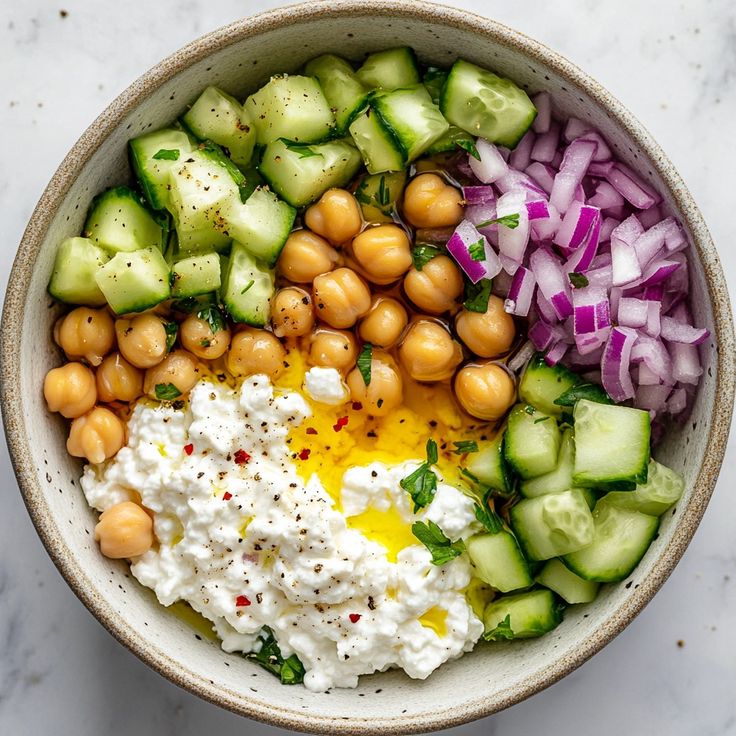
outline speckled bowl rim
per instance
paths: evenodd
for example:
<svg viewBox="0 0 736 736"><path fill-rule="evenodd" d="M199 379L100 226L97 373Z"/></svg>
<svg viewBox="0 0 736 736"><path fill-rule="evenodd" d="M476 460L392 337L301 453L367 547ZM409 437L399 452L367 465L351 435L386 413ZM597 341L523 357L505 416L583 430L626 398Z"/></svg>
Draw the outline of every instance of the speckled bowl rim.
<svg viewBox="0 0 736 736"><path fill-rule="evenodd" d="M280 8L240 20L197 39L153 67L130 86L91 124L63 161L38 202L22 240L9 279L0 335L0 400L10 454L22 495L37 531L57 568L81 601L113 636L152 668L186 690L234 712L284 728L330 734L415 733L451 727L498 712L546 688L578 667L620 633L651 599L671 573L692 538L710 499L726 449L734 395L734 336L730 302L721 265L707 228L693 199L675 169L651 136L626 108L586 74L551 49L506 26L464 10L422 2L398 0L327 0ZM437 22L484 35L498 44L521 50L529 57L550 67L561 77L585 90L638 144L670 190L691 233L705 273L714 314L717 355L715 362L719 394L710 423L704 461L697 475L693 495L670 542L646 578L642 580L624 606L576 652L553 663L533 675L522 685L502 692L492 700L484 698L458 706L415 715L373 719L316 716L269 704L255 703L235 692L224 692L155 649L95 592L93 585L59 535L33 467L22 407L19 349L24 305L34 264L49 225L77 175L108 135L139 103L177 73L216 50L279 27L324 16L357 17L368 15Z"/></svg>

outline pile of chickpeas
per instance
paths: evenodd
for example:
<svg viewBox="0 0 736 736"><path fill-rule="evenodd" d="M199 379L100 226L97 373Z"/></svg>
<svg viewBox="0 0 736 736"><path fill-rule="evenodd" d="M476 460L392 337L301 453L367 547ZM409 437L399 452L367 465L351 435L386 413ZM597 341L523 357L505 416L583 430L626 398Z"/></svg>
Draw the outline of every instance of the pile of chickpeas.
<svg viewBox="0 0 736 736"><path fill-rule="evenodd" d="M365 224L358 201L348 190L330 189L304 213L304 227L290 234L276 266L280 287L272 299L270 330L227 323L219 330L195 312L183 318L164 305L139 315L116 317L106 308L77 307L55 325L54 338L70 361L46 374L44 393L49 409L71 420L67 447L70 454L98 464L114 456L127 440L124 418L129 404L144 396L157 400L157 387L172 385L183 399L208 370L209 361L220 361L235 378L264 372L274 379L284 370L287 351L283 341L301 346L310 365L335 368L343 375L353 402L359 402L370 415L381 416L402 405L405 377L420 382L452 381L457 401L470 416L489 421L500 420L516 399L514 378L498 359L510 351L515 338L515 324L498 297L491 296L485 313L469 311L462 306L464 283L460 268L446 255L435 256L419 270L414 267L408 230L396 223ZM463 219L463 204L460 191L437 173L421 173L405 189L402 207L403 221L413 228L451 228ZM128 558L144 553L154 542L150 515L138 504L127 501L104 512L95 532L105 556ZM371 380L368 386L356 365L360 343L372 344ZM170 349L172 321L176 319L178 348Z"/></svg>

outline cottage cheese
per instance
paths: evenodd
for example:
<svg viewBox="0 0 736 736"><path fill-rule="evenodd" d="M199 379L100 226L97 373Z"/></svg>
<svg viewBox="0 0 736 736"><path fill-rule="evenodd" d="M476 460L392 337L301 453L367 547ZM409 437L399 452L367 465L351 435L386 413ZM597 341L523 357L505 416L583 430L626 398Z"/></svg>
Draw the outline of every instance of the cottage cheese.
<svg viewBox="0 0 736 736"><path fill-rule="evenodd" d="M111 462L86 468L81 483L89 503L100 512L139 493L143 504L153 512L158 546L131 562L132 572L141 583L153 589L163 606L182 599L212 622L226 652L250 652L256 645L257 634L265 624L272 628L285 657L295 652L306 667L305 686L314 691L357 686L358 675L400 666L413 678L424 678L444 662L471 650L483 627L463 595L472 575L464 555L441 567L432 565L429 550L418 544L408 544L390 560L386 548L355 525L361 514L391 510L407 523L419 518L434 519L453 540L476 530L472 502L453 487L440 482L434 502L414 517L407 494L399 487L399 480L418 466L420 459L393 466L377 463L353 468L344 473L340 512L315 474L304 482L286 441L289 431L309 416L311 409L299 392L277 392L264 375L246 379L239 391L202 381L193 389L187 410L138 403L129 422L129 441ZM441 611L442 629L426 624L431 612ZM194 445L190 455L183 448Z"/></svg>
<svg viewBox="0 0 736 736"><path fill-rule="evenodd" d="M304 389L309 397L318 402L330 405L339 405L346 402L349 396L349 391L338 371L334 368L314 366L305 373Z"/></svg>

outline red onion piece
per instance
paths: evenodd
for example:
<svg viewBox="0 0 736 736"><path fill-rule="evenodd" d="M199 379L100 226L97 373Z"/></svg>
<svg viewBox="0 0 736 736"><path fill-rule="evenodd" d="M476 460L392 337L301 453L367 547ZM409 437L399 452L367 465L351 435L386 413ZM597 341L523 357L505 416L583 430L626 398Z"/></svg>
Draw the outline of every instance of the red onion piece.
<svg viewBox="0 0 736 736"><path fill-rule="evenodd" d="M554 243L564 248L571 249L577 248L586 238L594 221L600 216L600 210L596 207L590 206L574 200L562 219L562 223L553 240Z"/></svg>
<svg viewBox="0 0 736 736"><path fill-rule="evenodd" d="M549 201L556 207L561 214L565 213L573 200L575 191L582 181L588 169L596 149L596 143L579 139L572 142L565 151L558 173L555 178Z"/></svg>
<svg viewBox="0 0 736 736"><path fill-rule="evenodd" d="M513 372L517 372L526 365L526 364L536 351L536 348L534 344L531 340L527 340L509 360L507 364L508 369Z"/></svg>
<svg viewBox="0 0 736 736"><path fill-rule="evenodd" d="M595 162L609 161L612 157L611 149L601 135L597 131L589 130L579 137L583 140L587 140L597 143L597 148L592 160Z"/></svg>
<svg viewBox="0 0 736 736"><path fill-rule="evenodd" d="M508 166L501 153L497 147L484 139L478 138L476 141L476 147L477 151L480 156L480 161L473 156L469 156L468 161L470 168L478 180L485 184L489 184L496 181L508 172Z"/></svg>
<svg viewBox="0 0 736 736"><path fill-rule="evenodd" d="M553 366L560 362L569 348L569 345L561 341L553 346L544 356L544 360L548 365Z"/></svg>
<svg viewBox="0 0 736 736"><path fill-rule="evenodd" d="M530 152L530 157L532 161L547 163L552 162L554 158L558 148L560 133L560 126L554 121L546 133L538 135Z"/></svg>
<svg viewBox="0 0 736 736"><path fill-rule="evenodd" d="M551 305L558 319L562 320L573 314L573 308L568 278L563 272L561 264L550 251L543 247L532 253L530 257L530 265L539 286L540 292Z"/></svg>
<svg viewBox="0 0 736 736"><path fill-rule="evenodd" d="M536 162L530 165L526 168L525 173L536 182L543 191L548 195L551 193L554 179L556 172L552 167L542 163Z"/></svg>
<svg viewBox="0 0 736 736"><path fill-rule="evenodd" d="M601 363L602 382L605 389L614 401L620 402L633 397L635 393L629 370L629 366L631 351L637 337L636 332L624 327L615 327L611 331L602 356Z"/></svg>
<svg viewBox="0 0 736 736"><path fill-rule="evenodd" d="M515 273L508 292L508 296L505 301L504 308L506 312L519 316L527 316L529 311L534 293L536 282L533 273L528 269L520 266Z"/></svg>
<svg viewBox="0 0 736 736"><path fill-rule="evenodd" d="M634 406L641 409L648 410L655 413L664 410L668 396L669 396L673 387L665 385L640 385L636 392L634 402Z"/></svg>
<svg viewBox="0 0 736 736"><path fill-rule="evenodd" d="M518 264L522 263L529 239L529 223L524 194L517 191L511 191L501 196L497 201L496 214L497 218L503 217L514 214L518 214L518 225L513 229L502 225L498 225L498 246L500 254Z"/></svg>
<svg viewBox="0 0 736 736"><path fill-rule="evenodd" d="M628 201L634 206L640 209L647 209L658 203L660 199L659 195L639 178L630 168L617 161L611 168L605 176L613 187Z"/></svg>
<svg viewBox="0 0 736 736"><path fill-rule="evenodd" d="M497 254L493 251L485 237L476 228L469 220L463 220L457 227L446 245L448 251L473 283L477 283L481 278L493 278L501 269L501 264ZM479 261L474 259L470 252L470 246L481 242L484 250L484 260Z"/></svg>
<svg viewBox="0 0 736 736"><path fill-rule="evenodd" d="M556 338L556 334L550 325L543 320L539 320L532 325L528 332L528 336L538 350L543 351L547 349Z"/></svg>
<svg viewBox="0 0 736 736"><path fill-rule="evenodd" d="M638 378L638 383L640 386L649 385L659 385L661 382L659 375L653 371L642 361L638 366L638 370L637 374Z"/></svg>
<svg viewBox="0 0 736 736"><path fill-rule="evenodd" d="M697 347L684 343L670 343L669 347L672 357L672 376L674 380L679 382L693 385L697 385L699 377L703 374L703 370L701 366Z"/></svg>
<svg viewBox="0 0 736 736"><path fill-rule="evenodd" d="M631 351L630 360L634 363L639 363L643 362L649 369L659 377L660 382L672 385L675 381L673 375L673 363L670 355L667 349L659 339L646 336L639 333L636 339L636 342Z"/></svg>
<svg viewBox="0 0 736 736"><path fill-rule="evenodd" d="M710 335L710 331L705 328L696 328L690 324L679 321L671 317L663 316L661 319L661 337L670 343L683 343L693 345L699 345L706 341Z"/></svg>
<svg viewBox="0 0 736 736"><path fill-rule="evenodd" d="M462 188L462 196L467 205L481 205L490 203L495 201L495 194L491 185L476 185L474 186L466 186Z"/></svg>
<svg viewBox="0 0 736 736"><path fill-rule="evenodd" d="M583 244L574 251L572 255L568 260L565 267L570 272L586 272L591 265L597 253L600 241L601 220L599 214L594 221L588 234Z"/></svg>
<svg viewBox="0 0 736 736"><path fill-rule="evenodd" d="M536 133L545 133L550 128L551 122L551 96L546 92L541 92L531 98L537 110L537 114L535 119L532 124L532 130Z"/></svg>
<svg viewBox="0 0 736 736"><path fill-rule="evenodd" d="M531 162L531 152L535 142L536 137L533 131L529 130L521 139L514 150L512 151L508 161L510 167L517 170L524 170Z"/></svg>
<svg viewBox="0 0 736 736"><path fill-rule="evenodd" d="M530 200L526 204L527 213L529 221L541 219L549 219L550 215L549 202L545 199Z"/></svg>
<svg viewBox="0 0 736 736"><path fill-rule="evenodd" d="M617 315L617 320L620 325L632 328L643 328L647 324L648 312L648 302L637 298L624 297L619 300Z"/></svg>
<svg viewBox="0 0 736 736"><path fill-rule="evenodd" d="M684 411L687 405L687 394L684 388L675 388L669 398L667 404L667 410L670 414L675 415Z"/></svg>
<svg viewBox="0 0 736 736"><path fill-rule="evenodd" d="M596 186L595 194L588 200L588 203L599 208L604 211L616 207L621 207L624 203L624 198L606 181L599 181Z"/></svg>
<svg viewBox="0 0 736 736"><path fill-rule="evenodd" d="M607 177L615 165L613 161L604 161L602 162L592 161L587 171L587 175L593 177Z"/></svg>
<svg viewBox="0 0 736 736"><path fill-rule="evenodd" d="M576 118L572 117L567 120L565 127L563 136L565 141L569 143L590 131L591 131L591 126Z"/></svg>
<svg viewBox="0 0 736 736"><path fill-rule="evenodd" d="M613 230L620 224L620 220L613 217L607 217L602 220L600 239L602 243L610 242Z"/></svg>
<svg viewBox="0 0 736 736"><path fill-rule="evenodd" d="M561 217L555 208L551 205L547 203L548 218L544 219L539 219L535 220L530 223L531 227L530 238L536 242L543 243L550 243L561 223Z"/></svg>

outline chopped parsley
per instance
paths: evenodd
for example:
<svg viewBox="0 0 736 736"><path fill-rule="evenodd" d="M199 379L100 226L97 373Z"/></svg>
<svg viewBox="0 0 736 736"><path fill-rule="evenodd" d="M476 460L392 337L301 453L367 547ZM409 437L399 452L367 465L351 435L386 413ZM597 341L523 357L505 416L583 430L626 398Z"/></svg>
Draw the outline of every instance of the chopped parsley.
<svg viewBox="0 0 736 736"><path fill-rule="evenodd" d="M465 546L461 539L453 542L447 537L437 524L430 520L427 522L416 521L412 526L412 532L416 538L424 544L432 555L432 564L437 565L442 565L450 561L461 554L465 551Z"/></svg>
<svg viewBox="0 0 736 736"><path fill-rule="evenodd" d="M289 685L302 683L305 672L304 666L297 656L293 654L285 659L282 654L272 630L268 626L263 626L257 640L261 645L259 651L247 653L246 657L256 662L280 679L281 683Z"/></svg>
<svg viewBox="0 0 736 736"><path fill-rule="evenodd" d="M181 391L172 383L161 383L155 385L155 395L158 400L163 401L172 401L181 396Z"/></svg>
<svg viewBox="0 0 736 736"><path fill-rule="evenodd" d="M529 405L525 405L524 410L524 412L531 416L535 414L536 410L533 406Z"/></svg>
<svg viewBox="0 0 736 736"><path fill-rule="evenodd" d="M412 258L415 269L421 271L428 262L437 256L441 255L443 251L439 248L435 246L427 244L422 244L413 248L412 253Z"/></svg>
<svg viewBox="0 0 736 736"><path fill-rule="evenodd" d="M210 329L213 334L221 330L225 330L225 322L221 311L215 305L208 305L197 311L197 317L208 322Z"/></svg>
<svg viewBox="0 0 736 736"><path fill-rule="evenodd" d="M469 311L484 313L487 311L493 282L489 279L481 279L475 285L471 282L466 282L463 306Z"/></svg>
<svg viewBox="0 0 736 736"><path fill-rule="evenodd" d="M366 386L370 385L371 379L372 357L372 350L373 348L371 343L364 343L357 359L356 364Z"/></svg>
<svg viewBox="0 0 736 736"><path fill-rule="evenodd" d="M188 314L192 312L198 305L198 301L193 297L186 297L179 300L174 301L172 305L172 309L176 311Z"/></svg>
<svg viewBox="0 0 736 736"><path fill-rule="evenodd" d="M545 416L535 419L533 423L536 424L549 420L552 417L548 416Z"/></svg>
<svg viewBox="0 0 736 736"><path fill-rule="evenodd" d="M477 442L473 440L467 441L455 441L453 442L455 449L453 450L454 454L462 455L462 454L478 452L478 446Z"/></svg>
<svg viewBox="0 0 736 736"><path fill-rule="evenodd" d="M241 295L244 294L254 285L255 282L252 278L245 286L241 291Z"/></svg>
<svg viewBox="0 0 736 736"><path fill-rule="evenodd" d="M484 261L486 259L485 248L485 240L482 236L477 242L473 243L468 246L468 252L472 260L478 262Z"/></svg>
<svg viewBox="0 0 736 736"><path fill-rule="evenodd" d="M576 272L572 272L568 274L571 285L575 288L583 288L589 286L589 280L584 274Z"/></svg>
<svg viewBox="0 0 736 736"><path fill-rule="evenodd" d="M400 481L400 486L410 494L414 503L414 513L431 503L437 488L437 476L430 467L438 462L438 451L436 442L430 438L427 442L426 446L427 460L414 471Z"/></svg>
<svg viewBox="0 0 736 736"><path fill-rule="evenodd" d="M483 638L487 641L511 640L515 638L515 634L510 623L510 614L507 614L505 618L494 628L484 633Z"/></svg>
<svg viewBox="0 0 736 736"><path fill-rule="evenodd" d="M495 534L501 531L503 527L503 524L501 519L496 512L491 510L488 506L485 500L482 504L475 504L474 510L476 518L483 526L486 531L490 533Z"/></svg>
<svg viewBox="0 0 736 736"><path fill-rule="evenodd" d="M178 324L175 322L164 322L164 327L166 335L166 351L170 352L174 345L177 337L178 331Z"/></svg>
<svg viewBox="0 0 736 736"><path fill-rule="evenodd" d="M161 149L151 157L156 160L166 160L175 161L179 159L180 153L179 149Z"/></svg>
<svg viewBox="0 0 736 736"><path fill-rule="evenodd" d="M464 139L456 141L456 145L460 148L468 152L471 156L477 160L481 160L481 157L476 147L475 143L471 140Z"/></svg>
<svg viewBox="0 0 736 736"><path fill-rule="evenodd" d="M297 143L284 138L278 139L283 143L288 150L298 154L300 159L302 159L317 156L322 156L322 154L313 150L309 145Z"/></svg>
<svg viewBox="0 0 736 736"><path fill-rule="evenodd" d="M475 226L478 228L484 228L494 224L502 225L510 229L514 229L519 226L519 213L513 213L501 217L485 221Z"/></svg>
<svg viewBox="0 0 736 736"><path fill-rule="evenodd" d="M561 406L574 406L577 401L581 399L604 404L613 404L613 401L604 389L596 384L590 383L585 383L572 387L563 393L553 401L555 404Z"/></svg>
<svg viewBox="0 0 736 736"><path fill-rule="evenodd" d="M389 190L386 185L385 176L381 176L379 181L379 185L377 195L379 204L385 207L389 204L390 200L390 194Z"/></svg>

